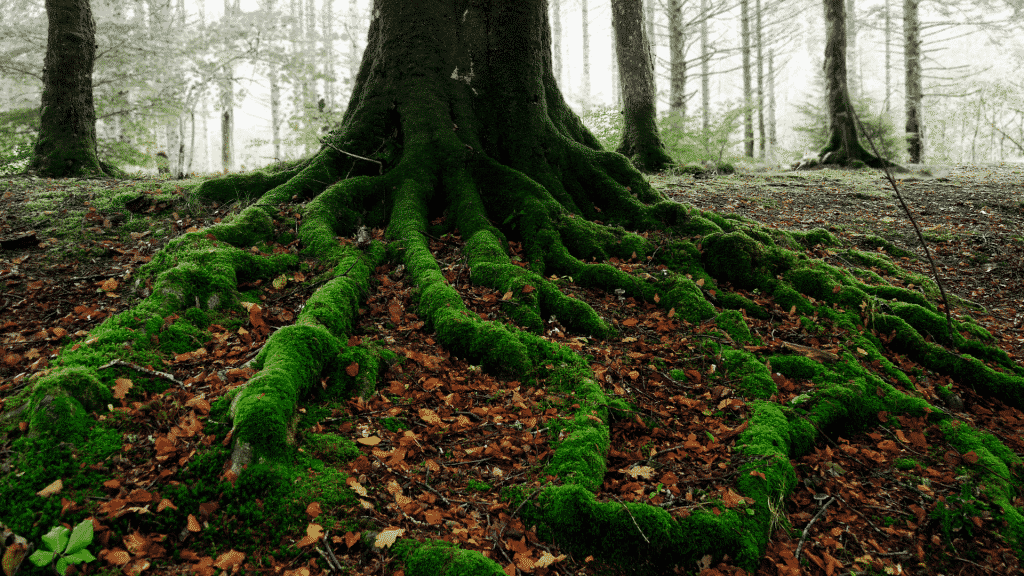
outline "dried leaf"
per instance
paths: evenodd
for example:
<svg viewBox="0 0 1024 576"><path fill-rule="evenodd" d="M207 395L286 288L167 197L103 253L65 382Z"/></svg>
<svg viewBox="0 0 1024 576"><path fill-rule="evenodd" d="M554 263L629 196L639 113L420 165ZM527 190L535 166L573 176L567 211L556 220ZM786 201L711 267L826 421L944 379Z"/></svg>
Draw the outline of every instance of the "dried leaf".
<svg viewBox="0 0 1024 576"><path fill-rule="evenodd" d="M202 530L202 526L197 519L193 514L189 514L187 520L187 529L191 532L196 533Z"/></svg>
<svg viewBox="0 0 1024 576"><path fill-rule="evenodd" d="M61 491L63 487L62 479L58 479L46 487L36 493L39 496L44 497L48 497Z"/></svg>
<svg viewBox="0 0 1024 576"><path fill-rule="evenodd" d="M214 562L213 566L222 570L230 570L237 566L240 566L246 556L244 553L232 549L220 555Z"/></svg>
<svg viewBox="0 0 1024 576"><path fill-rule="evenodd" d="M307 506L306 510L306 514L313 518L321 515L322 511L319 502L312 502Z"/></svg>
<svg viewBox="0 0 1024 576"><path fill-rule="evenodd" d="M381 441L379 437L374 435L374 436L356 438L357 443L367 446L374 446L378 445Z"/></svg>
<svg viewBox="0 0 1024 576"><path fill-rule="evenodd" d="M359 365L357 362L353 362L346 367L346 374L351 377L356 377L359 372Z"/></svg>
<svg viewBox="0 0 1024 576"><path fill-rule="evenodd" d="M114 278L110 278L102 283L101 288L104 292L111 292L115 291L118 287L118 283Z"/></svg>
<svg viewBox="0 0 1024 576"><path fill-rule="evenodd" d="M377 548L389 548L396 540L396 539L404 534L405 529L396 527L386 527L376 537L374 545Z"/></svg>
<svg viewBox="0 0 1024 576"><path fill-rule="evenodd" d="M355 544L359 542L360 536L361 533L357 532L353 533L354 532L347 532L345 535L345 543L348 548L352 548Z"/></svg>

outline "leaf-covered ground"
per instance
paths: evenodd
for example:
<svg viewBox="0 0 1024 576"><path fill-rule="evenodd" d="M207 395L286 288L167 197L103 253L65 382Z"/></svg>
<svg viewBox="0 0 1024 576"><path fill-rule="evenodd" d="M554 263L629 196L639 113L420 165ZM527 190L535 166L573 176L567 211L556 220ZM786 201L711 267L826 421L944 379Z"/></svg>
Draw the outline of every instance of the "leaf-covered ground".
<svg viewBox="0 0 1024 576"><path fill-rule="evenodd" d="M362 537L439 536L487 554L513 574L617 574L591 557L574 556L540 539L511 502L528 502L546 480L544 465L572 400L554 387L499 380L442 349L411 310L411 289L400 266L379 266L352 339L378 343L399 355L369 399L306 401L295 442L313 457L348 476L316 468L293 494L265 493L226 472L230 427L216 401L253 375L247 364L274 330L292 323L325 270L312 260L272 281L239 286L248 301L246 314L225 315L200 335L175 331L175 318L167 318L149 366L107 366L123 374L113 392L120 399L98 418L115 425L122 448L99 464L65 467L65 478L32 478L31 498L50 498L60 519L71 527L85 517L95 518L97 560L85 572L212 575L218 570L306 575L332 570L347 574L395 574L388 552L369 549ZM1021 570L974 472L978 455L959 452L925 419L902 417L896 429L883 416L852 437L828 436L815 451L793 462L800 484L776 511L775 529L758 574L1011 574ZM0 339L0 408L62 349L81 345L90 328L133 303L132 274L174 235L215 222L240 207L191 205L176 182L51 181L11 177L0 179ZM692 325L653 305L579 287L562 277L559 287L590 304L619 330L615 340L597 341L570 334L555 318L546 319L545 336L582 354L607 392L637 407L631 417L612 422L608 473L597 495L602 502L649 502L677 516L722 508L742 510L750 503L731 489L741 462L731 449L750 412L708 344L731 339L713 323ZM959 168L941 177L905 176L902 188L931 245L948 292L984 306L984 312L961 305L954 314L973 316L1018 363L1024 351L1024 236L1024 178L1018 166ZM797 229L826 228L850 246L890 252L908 270L928 274L926 262L894 198L876 172L815 171L702 178L662 175L652 181L673 197L701 208L750 216L769 226ZM915 394L995 436L1018 455L1024 455L1024 414L895 354L888 359L914 378ZM771 312L770 320L745 319L762 344L747 348L757 354L787 352L827 359L845 336L824 321L808 323L762 294L744 294ZM457 234L430 239L447 280L473 310L488 319L503 319L505 294L471 284ZM0 440L0 499L19 477L11 464L17 431ZM815 385L776 374L777 402L791 402ZM706 562L682 568L687 574L738 574L742 569ZM632 260L613 264L636 275L659 273L648 263ZM818 246L808 254L839 266L847 265L834 249ZM299 253L296 240L261 249ZM299 215L281 213L278 224L297 228ZM272 509L275 521L253 526L251 520ZM195 487L213 469L216 485ZM271 499L294 500L279 507Z"/></svg>

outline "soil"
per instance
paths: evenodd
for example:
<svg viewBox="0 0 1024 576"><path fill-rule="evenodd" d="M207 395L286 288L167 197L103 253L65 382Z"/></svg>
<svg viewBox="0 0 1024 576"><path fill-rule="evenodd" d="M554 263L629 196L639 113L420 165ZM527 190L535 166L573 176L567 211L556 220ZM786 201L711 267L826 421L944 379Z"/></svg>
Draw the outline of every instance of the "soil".
<svg viewBox="0 0 1024 576"><path fill-rule="evenodd" d="M543 430L573 401L553 391L500 381L438 347L415 314L401 267L381 265L352 339L380 343L407 359L384 375L381 392L368 400L307 406L299 437L331 432L360 439L361 457L341 467L371 491L364 504L321 510L309 501L304 519L327 531L317 545L294 548L308 532L305 521L282 542L231 542L246 553L199 544L219 537L190 532L198 510L171 510L161 501L157 514L181 516L180 535L148 530L149 496L156 511L159 489L222 439L204 435L208 404L252 375L245 367L271 330L293 322L322 269L312 262L306 275L292 274L286 287L256 286L262 302L247 333L215 333L202 351L168 356L162 369L186 385L161 395L135 391L121 402L125 453L107 463L110 479L101 495L80 496L70 487L62 495L68 523L95 516L100 560L85 567L86 574L120 566L128 573L213 575L213 567L299 576L324 573L328 563L344 574L398 574L387 553L366 549L357 534L402 529L406 538L447 535L462 546L486 552L513 574L607 574L619 571L540 540L501 496L512 485L532 490L545 481L542 464L552 451ZM851 438L829 437L812 453L793 460L799 486L777 509L774 530L757 574L1011 574L1021 569L988 502L964 468L978 457L959 453L924 419L902 418L899 430L877 423ZM0 177L0 343L0 408L66 346L76 346L100 321L133 304L133 272L176 234L213 223L240 206L192 206L176 181L44 180L20 177ZM618 327L621 338L603 343L576 338L550 318L545 335L591 357L593 371L607 389L639 407L636 418L613 423L607 478L597 495L603 502L646 501L682 517L695 510L746 505L731 489L740 464L731 449L750 412L744 400L712 377L714 360L701 355L701 341L718 337L713 324L689 325L646 303L568 286ZM899 187L929 244L945 289L985 309L955 308L954 315L968 314L999 339L999 346L1018 359L1024 354L1024 186L1023 167L1004 164L902 174ZM828 228L848 246L885 251L875 236L908 253L900 265L930 275L929 263L891 190L877 171L816 170L703 177L660 175L651 180L672 197L705 210L740 214L774 227L794 229ZM950 385L961 404L944 407L973 426L990 431L1018 455L1024 454L1024 415L1018 409L975 394L897 354L889 358L904 370L924 374L914 392L939 405L936 386ZM476 313L501 321L503 294L470 285L457 234L430 243L446 278ZM784 340L828 350L835 335L811 335L783 310L772 309L776 323L750 321L751 330L776 347ZM718 564L707 558L679 572L707 576L744 574L726 558ZM174 425L186 421L198 433L169 452L154 449ZM203 503L205 530L232 530L232 519ZM778 402L789 402L813 385L780 377ZM109 196L129 192L136 196L127 211L110 203ZM844 265L834 251L816 248L811 254ZM15 436L0 440L0 456L10 455ZM642 273L644 262L616 262L621 268ZM432 474L412 464L436 460ZM676 368L687 373L683 381L668 376Z"/></svg>

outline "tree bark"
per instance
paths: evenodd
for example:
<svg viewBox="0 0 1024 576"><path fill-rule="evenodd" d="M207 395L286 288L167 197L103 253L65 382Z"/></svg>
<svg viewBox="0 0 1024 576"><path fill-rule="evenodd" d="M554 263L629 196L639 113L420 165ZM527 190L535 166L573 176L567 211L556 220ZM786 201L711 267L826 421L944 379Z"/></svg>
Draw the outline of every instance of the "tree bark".
<svg viewBox="0 0 1024 576"><path fill-rule="evenodd" d="M858 28L856 20L856 0L845 0L846 29L847 47L846 51L847 59L849 87L852 96L859 96L861 92L858 61L857 47L856 49Z"/></svg>
<svg viewBox="0 0 1024 576"><path fill-rule="evenodd" d="M757 64L756 73L757 97L758 147L759 158L765 159L766 154L766 146L767 138L765 122L765 93L763 35L762 5L761 0L755 0L755 34L756 60Z"/></svg>
<svg viewBox="0 0 1024 576"><path fill-rule="evenodd" d="M702 113L702 128L704 133L708 134L710 130L710 70L711 48L709 37L709 26L708 22L710 10L710 0L701 0L701 69Z"/></svg>
<svg viewBox="0 0 1024 576"><path fill-rule="evenodd" d="M669 111L681 119L686 117L686 79L685 40L682 9L682 0L668 0L669 41L670 61L670 80Z"/></svg>
<svg viewBox="0 0 1024 576"><path fill-rule="evenodd" d="M754 131L752 85L751 57L750 16L749 0L740 0L741 16L741 45L744 105L744 155L752 158L754 154Z"/></svg>
<svg viewBox="0 0 1024 576"><path fill-rule="evenodd" d="M618 66L623 98L624 125L622 140L616 151L628 157L637 168L646 172L658 172L674 163L668 155L660 138L656 121L656 94L653 63L649 44L644 29L643 5L641 0L612 0L612 21L616 39Z"/></svg>
<svg viewBox="0 0 1024 576"><path fill-rule="evenodd" d="M92 79L95 56L95 26L92 16L89 0L46 0L45 5L48 18L47 47L44 63L39 135L28 166L29 170L48 177L68 177L82 175L102 175L106 173L97 155L96 126Z"/></svg>
<svg viewBox="0 0 1024 576"><path fill-rule="evenodd" d="M903 6L904 40L906 107L906 120L905 129L910 163L920 163L923 155L923 144L921 118L921 109L923 97L922 83L921 58L920 23L918 14L919 0L904 0Z"/></svg>
<svg viewBox="0 0 1024 576"><path fill-rule="evenodd" d="M584 110L588 110L591 104L590 47L589 22L588 0L581 0L582 18L582 79L581 96L582 106Z"/></svg>
<svg viewBox="0 0 1024 576"><path fill-rule="evenodd" d="M562 51L561 47L562 43L561 8L561 0L550 0L550 9L552 21L552 42L553 64L553 71L556 81L560 83L564 81L562 75Z"/></svg>
<svg viewBox="0 0 1024 576"><path fill-rule="evenodd" d="M858 131L847 83L845 10L843 0L824 0L826 31L824 69L826 84L826 101L829 120L829 142L820 153L821 163L848 165L854 161L862 161L873 167L881 167L883 162L863 148L858 139Z"/></svg>

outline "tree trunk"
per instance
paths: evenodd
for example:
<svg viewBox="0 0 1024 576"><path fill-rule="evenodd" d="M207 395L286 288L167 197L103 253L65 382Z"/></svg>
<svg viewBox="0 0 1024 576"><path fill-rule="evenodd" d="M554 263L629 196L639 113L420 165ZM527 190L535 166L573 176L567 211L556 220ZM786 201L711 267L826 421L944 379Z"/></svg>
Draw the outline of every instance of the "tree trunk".
<svg viewBox="0 0 1024 576"><path fill-rule="evenodd" d="M686 115L686 97L685 92L686 80L685 42L682 9L682 0L668 0L668 8L670 64L670 83L669 106L670 113L682 120Z"/></svg>
<svg viewBox="0 0 1024 576"><path fill-rule="evenodd" d="M582 71L582 79L581 96L582 106L584 110L589 110L591 103L590 48L588 0L581 0L582 18L582 56L583 60Z"/></svg>
<svg viewBox="0 0 1024 576"><path fill-rule="evenodd" d="M333 13L333 0L323 0L323 12L322 21L324 33L323 43L324 47L324 96L326 103L327 109L331 111L335 110L335 98L334 41L333 22L334 18Z"/></svg>
<svg viewBox="0 0 1024 576"><path fill-rule="evenodd" d="M846 29L847 47L846 51L849 83L849 89L852 96L859 96L861 92L856 44L858 29L856 18L856 13L855 0L845 0Z"/></svg>
<svg viewBox="0 0 1024 576"><path fill-rule="evenodd" d="M826 85L826 100L829 123L829 142L820 153L821 163L848 165L854 161L862 161L873 167L881 167L883 162L865 150L859 143L857 125L847 86L845 13L843 0L824 0L826 35L824 70Z"/></svg>
<svg viewBox="0 0 1024 576"><path fill-rule="evenodd" d="M891 67L891 56L892 52L891 33L892 18L891 17L891 0L885 0L884 5L884 23L885 61L885 92L883 109L887 114L890 110L890 101L892 92Z"/></svg>
<svg viewBox="0 0 1024 576"><path fill-rule="evenodd" d="M923 155L923 144L921 120L921 105L923 100L921 61L920 25L918 13L919 0L904 0L903 8L904 14L904 48L906 83L906 120L905 129L910 163L920 163Z"/></svg>
<svg viewBox="0 0 1024 576"><path fill-rule="evenodd" d="M620 84L622 88L624 121L622 141L616 151L629 158L638 169L648 172L656 172L664 169L674 163L668 155L660 138L656 121L656 94L653 63L650 49L644 30L643 4L641 0L612 0L612 20L616 41Z"/></svg>
<svg viewBox="0 0 1024 576"><path fill-rule="evenodd" d="M95 56L95 26L91 13L89 0L46 0L45 5L48 19L47 46L44 63L39 134L27 169L48 177L67 177L81 175L103 175L105 170L97 155L96 126L92 79Z"/></svg>
<svg viewBox="0 0 1024 576"><path fill-rule="evenodd" d="M761 0L755 0L755 34L756 58L757 66L756 70L757 96L757 110L759 157L764 159L766 155L766 145L767 137L765 123L765 105L763 31L762 6Z"/></svg>
<svg viewBox="0 0 1024 576"><path fill-rule="evenodd" d="M775 92L774 48L770 48L768 52L768 128L769 151L772 152L776 149L778 143L777 132L776 107L777 106Z"/></svg>
<svg viewBox="0 0 1024 576"><path fill-rule="evenodd" d="M558 83L563 83L562 70L562 51L561 47L562 41L561 10L561 0L550 0L550 8L552 20L552 43L553 65L553 71L555 78Z"/></svg>
<svg viewBox="0 0 1024 576"><path fill-rule="evenodd" d="M281 129L282 119L280 87L278 72L275 63L271 62L269 75L270 93L271 123L271 137L273 148L274 161L280 161L283 159L281 149Z"/></svg>
<svg viewBox="0 0 1024 576"><path fill-rule="evenodd" d="M751 62L751 52L749 0L740 0L741 14L741 43L743 86L744 112L744 155L752 158L754 154L754 131Z"/></svg>
<svg viewBox="0 0 1024 576"><path fill-rule="evenodd" d="M710 0L701 0L701 69L702 113L702 128L705 135L709 133L710 129L710 70L711 46L709 38L709 24Z"/></svg>
<svg viewBox="0 0 1024 576"><path fill-rule="evenodd" d="M533 370L527 349L500 323L486 322L471 314L442 279L427 244L427 222L442 222L465 237L473 281L512 290L526 298L512 317L531 330L542 330L550 313L584 333L607 334L607 326L589 307L560 294L544 275L570 275L581 284L617 275L606 266L582 261L610 256L609 250L627 260L635 250L653 250L641 237L621 243L614 228L693 230L689 209L658 194L621 154L605 151L565 102L553 76L547 0L490 0L469 5L451 0L376 0L366 51L353 96L341 122L328 134L319 152L290 170L271 175L258 172L205 181L195 196L223 202L240 194L262 196L253 208L258 211L300 198L314 198L305 213L303 244L313 251L325 248L319 230L331 236L352 234L358 226L383 227L421 295L418 314L436 330L439 344L500 374L521 375ZM646 76L645 113L640 115L632 87L626 94L627 112L653 126L651 67L642 32L641 0L633 0L621 29L629 43L619 66L630 64L630 77ZM240 400L235 419L236 448L248 441L265 455L271 448L260 438L284 439L249 412L268 402L256 394ZM506 239L522 242L527 269L510 264ZM306 228L307 220L327 217L332 224ZM527 295L520 288L526 279L538 289ZM660 295L662 307L671 298L682 290Z"/></svg>

